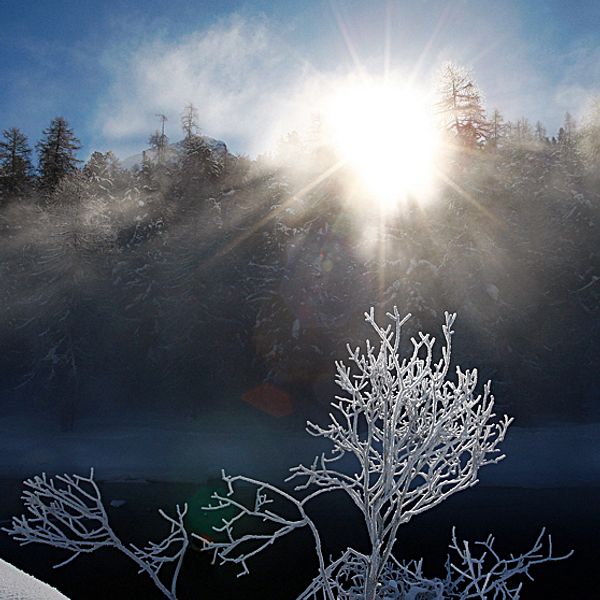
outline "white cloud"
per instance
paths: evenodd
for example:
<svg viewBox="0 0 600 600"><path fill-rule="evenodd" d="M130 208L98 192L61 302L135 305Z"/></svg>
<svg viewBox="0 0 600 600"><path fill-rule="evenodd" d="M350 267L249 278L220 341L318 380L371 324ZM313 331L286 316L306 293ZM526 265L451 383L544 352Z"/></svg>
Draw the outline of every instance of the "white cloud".
<svg viewBox="0 0 600 600"><path fill-rule="evenodd" d="M274 35L265 22L244 20L239 17L233 17L210 28L187 36L175 42L157 39L145 42L119 59L111 59L109 67L113 77L111 89L98 114L98 123L107 142L117 146L129 145L135 139L144 140L158 125L156 113L164 113L169 118L168 132L174 140L180 136L179 116L185 104L193 102L199 110L201 131L235 144L234 149L255 152L264 150L282 130L286 113L293 109L294 97L306 77L306 66L294 56L282 40Z"/></svg>
<svg viewBox="0 0 600 600"><path fill-rule="evenodd" d="M582 118L593 99L600 94L600 49L590 40L584 40L572 46L571 51L565 54L561 64L563 76L557 87L554 100L563 113L569 111L577 117Z"/></svg>
<svg viewBox="0 0 600 600"><path fill-rule="evenodd" d="M172 140L180 137L179 115L186 104L192 101L198 109L201 129L205 134L222 139L236 152L247 152L253 155L273 148L278 138L293 130L305 130L331 88L348 78L348 61L339 60L339 71L327 72L312 68L286 40L286 34L265 19L247 19L234 15L208 28L174 40L161 36L125 41L118 55L114 49L105 61L112 83L97 114L96 125L103 139L95 142L94 147L113 148L121 156L138 151L158 125L157 113L165 113L169 119L167 132ZM535 49L517 33L518 14L507 11L491 24L480 14L475 35L467 35L460 21L452 22L434 43L430 54L432 67L449 58L475 67L475 76L486 94L488 109L498 106L509 120L526 116L534 121L540 119L552 130L559 124L566 109L578 115L585 100L596 93L592 81L598 81L600 58L594 46L586 42L576 46L565 56L546 55L564 74L559 81L537 68ZM399 63L405 54L410 58L413 54L404 52L397 56ZM307 38L306 43L316 45L318 41ZM429 77L424 68L423 81ZM410 71L410 59L405 66Z"/></svg>

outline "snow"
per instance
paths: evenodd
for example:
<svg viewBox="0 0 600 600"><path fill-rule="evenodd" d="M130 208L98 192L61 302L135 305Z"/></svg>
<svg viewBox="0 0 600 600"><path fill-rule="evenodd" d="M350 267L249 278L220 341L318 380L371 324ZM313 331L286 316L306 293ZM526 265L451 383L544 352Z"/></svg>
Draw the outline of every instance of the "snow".
<svg viewBox="0 0 600 600"><path fill-rule="evenodd" d="M0 477L23 478L43 472L69 472L85 474L94 466L99 480L120 479L145 479L170 482L201 482L211 477L219 477L222 466L228 472L250 473L258 477L283 477L288 469L302 461L311 460L320 448L315 440L301 430L291 430L276 419L249 418L235 421L227 414L220 415L215 413L193 422L182 417L178 422L151 415L135 421L101 419L79 420L73 433L59 433L54 423L40 418L35 426L22 415L3 415L0 419ZM481 484L492 486L514 486L536 488L581 486L600 486L600 423L565 424L532 428L512 425L501 448L507 457L499 464L486 467L480 471Z"/></svg>
<svg viewBox="0 0 600 600"><path fill-rule="evenodd" d="M495 301L498 301L499 295L499 290L497 286L491 283L486 285L486 291L490 297L491 298Z"/></svg>
<svg viewBox="0 0 600 600"><path fill-rule="evenodd" d="M0 559L0 599L5 600L69 600L62 594L54 588L25 573L12 565Z"/></svg>

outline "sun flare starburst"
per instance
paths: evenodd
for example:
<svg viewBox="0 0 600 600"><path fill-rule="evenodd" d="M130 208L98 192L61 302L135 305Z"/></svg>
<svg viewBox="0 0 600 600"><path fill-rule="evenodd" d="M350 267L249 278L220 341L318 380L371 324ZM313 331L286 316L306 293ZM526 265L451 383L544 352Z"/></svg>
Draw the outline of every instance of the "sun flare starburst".
<svg viewBox="0 0 600 600"><path fill-rule="evenodd" d="M413 89L380 81L369 80L341 87L333 94L326 110L325 121L331 141L342 158L356 176L356 183L362 186L367 196L376 198L383 208L389 209L397 206L409 197L421 200L430 194L434 183L435 166L440 146L438 133L426 96Z"/></svg>

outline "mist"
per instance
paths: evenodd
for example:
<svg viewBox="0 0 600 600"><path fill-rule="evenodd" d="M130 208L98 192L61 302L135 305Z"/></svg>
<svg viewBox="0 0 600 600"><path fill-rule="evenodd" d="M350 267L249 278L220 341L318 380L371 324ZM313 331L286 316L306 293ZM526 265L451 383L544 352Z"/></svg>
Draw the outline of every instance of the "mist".
<svg viewBox="0 0 600 600"><path fill-rule="evenodd" d="M548 59L548 69L561 67L559 76L535 68L536 43L518 34L519 12L511 5L502 9L495 24L477 7L462 21L460 3L430 3L412 7L403 22L388 3L386 35L373 27L377 16L331 4L338 37L303 33L301 17L279 28L270 15L225 14L175 32L139 25L100 52L104 86L72 121L56 116L36 138L25 136L35 122L5 122L0 148L0 489L0 522L17 511L19 482L38 473L86 473L94 467L122 531L150 529L148 516L165 498L193 506L187 524L213 525L204 507L212 492L225 490L220 469L273 480L286 478L287 469L326 450L323 440L306 435L306 423L326 423L340 389L335 381L336 365L357 347L367 354L374 335L366 311L383 323L390 311L409 316L398 344L401 356L410 356L414 340L429 332L438 339L431 358L442 363L445 313L457 313L448 388L468 369L476 369L480 389L489 380L497 414L515 417L503 449L509 457L481 477L482 489L463 504L451 504L423 530L407 528L406 547L442 564L432 535L457 523L478 535L496 515L509 539L548 522L583 558L549 575L545 590L580 590L596 559L592 508L598 499L600 408L600 109L593 81L598 54L583 43L572 49L568 66L556 50ZM1 553L77 597L105 597L107 589L95 586L96 564L82 567L79 579L53 572L44 556L1 538ZM344 535L364 546L366 533L345 521L352 508L336 497L317 506L316 515L333 532L330 552L343 550ZM211 597L280 597L281 588L264 593L246 582L238 587L201 565ZM300 540L289 590L302 590L310 579L305 541ZM130 572L115 597L154 597L155 589L137 588ZM416 28L402 56L394 52L392 30ZM194 568L182 583L187 598L195 591ZM286 573L282 557L260 567ZM108 580L121 580L119 567L108 563ZM338 464L349 470L350 452ZM92 50L82 44L81 61ZM6 109L4 120L20 113Z"/></svg>

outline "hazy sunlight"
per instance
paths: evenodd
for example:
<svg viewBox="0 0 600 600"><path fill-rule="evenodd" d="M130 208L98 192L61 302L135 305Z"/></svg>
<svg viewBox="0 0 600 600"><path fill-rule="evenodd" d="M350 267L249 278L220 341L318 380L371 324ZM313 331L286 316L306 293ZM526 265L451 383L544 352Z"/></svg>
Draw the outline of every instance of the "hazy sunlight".
<svg viewBox="0 0 600 600"><path fill-rule="evenodd" d="M439 147L439 139L426 97L415 90L377 81L370 80L342 88L333 96L327 108L325 123L332 141L341 156L355 171L359 183L387 209L393 208L410 196L420 200L431 191L434 176L434 165Z"/></svg>

